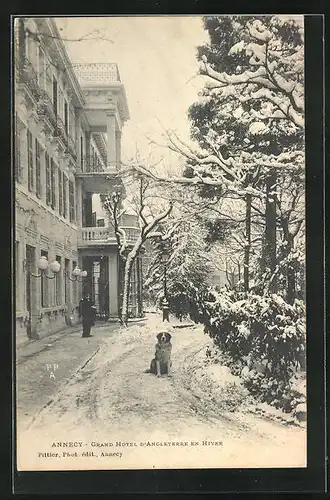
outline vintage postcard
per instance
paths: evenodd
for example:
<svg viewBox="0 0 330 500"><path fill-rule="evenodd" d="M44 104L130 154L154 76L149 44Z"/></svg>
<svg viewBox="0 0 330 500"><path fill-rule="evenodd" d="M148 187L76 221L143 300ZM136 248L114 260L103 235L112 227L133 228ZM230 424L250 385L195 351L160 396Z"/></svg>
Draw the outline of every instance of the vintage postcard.
<svg viewBox="0 0 330 500"><path fill-rule="evenodd" d="M18 471L239 468L306 468L306 379L304 61L304 17L300 15L259 15L64 17L14 17L13 22L13 114L15 206L15 286L16 321L15 342L16 450Z"/></svg>

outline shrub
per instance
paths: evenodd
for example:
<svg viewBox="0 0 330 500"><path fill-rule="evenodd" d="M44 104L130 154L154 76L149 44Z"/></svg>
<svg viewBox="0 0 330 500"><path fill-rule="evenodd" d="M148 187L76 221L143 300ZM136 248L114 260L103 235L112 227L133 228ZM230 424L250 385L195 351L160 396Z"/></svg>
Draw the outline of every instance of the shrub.
<svg viewBox="0 0 330 500"><path fill-rule="evenodd" d="M304 304L300 301L296 301L292 306L277 295L263 296L252 294L245 294L238 292L223 292L211 291L202 295L195 292L195 309L191 315L192 319L205 325L205 330L222 352L229 355L229 364L233 373L242 375L245 385L253 395L259 396L262 400L281 408L285 411L291 411L303 396L293 387L292 379L294 374L305 369L305 311Z"/></svg>

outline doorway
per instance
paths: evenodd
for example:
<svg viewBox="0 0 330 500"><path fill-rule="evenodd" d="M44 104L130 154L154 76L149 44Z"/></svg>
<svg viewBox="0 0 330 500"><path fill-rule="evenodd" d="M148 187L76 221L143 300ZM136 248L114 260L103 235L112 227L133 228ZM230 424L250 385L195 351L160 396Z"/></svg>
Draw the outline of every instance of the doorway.
<svg viewBox="0 0 330 500"><path fill-rule="evenodd" d="M109 317L109 260L107 256L89 256L83 258L83 269L87 270L88 276L84 282L84 292L90 294L95 305L98 317L104 319Z"/></svg>

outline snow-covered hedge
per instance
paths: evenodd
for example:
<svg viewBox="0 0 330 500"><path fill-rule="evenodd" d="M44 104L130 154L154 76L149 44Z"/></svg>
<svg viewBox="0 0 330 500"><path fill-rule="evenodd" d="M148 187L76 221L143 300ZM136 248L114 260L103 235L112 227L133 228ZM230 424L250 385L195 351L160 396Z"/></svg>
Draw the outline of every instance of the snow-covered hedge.
<svg viewBox="0 0 330 500"><path fill-rule="evenodd" d="M251 294L244 296L244 294L212 291L202 295L196 291L195 298L195 307L191 314L192 320L205 324L205 330L224 354L228 354L228 361L233 373L238 374L243 378L245 386L255 395L285 411L292 411L305 396L302 391L297 390L296 376L305 370L305 311L304 304L300 301L296 301L292 306L276 295L262 296Z"/></svg>

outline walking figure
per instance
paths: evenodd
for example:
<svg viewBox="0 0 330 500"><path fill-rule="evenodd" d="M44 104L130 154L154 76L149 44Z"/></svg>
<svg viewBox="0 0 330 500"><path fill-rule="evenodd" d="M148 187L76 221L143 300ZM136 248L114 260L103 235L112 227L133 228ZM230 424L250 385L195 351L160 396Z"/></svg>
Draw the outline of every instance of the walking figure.
<svg viewBox="0 0 330 500"><path fill-rule="evenodd" d="M86 294L81 300L79 304L79 317L82 318L83 330L82 337L92 337L91 333L91 327L94 326L95 322L96 313L96 309L93 303L89 294Z"/></svg>
<svg viewBox="0 0 330 500"><path fill-rule="evenodd" d="M165 297L162 301L163 319L163 321L169 321L169 303Z"/></svg>

